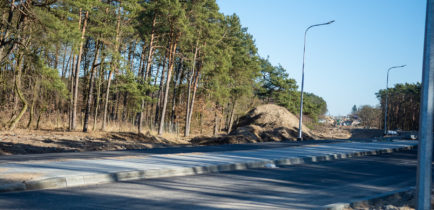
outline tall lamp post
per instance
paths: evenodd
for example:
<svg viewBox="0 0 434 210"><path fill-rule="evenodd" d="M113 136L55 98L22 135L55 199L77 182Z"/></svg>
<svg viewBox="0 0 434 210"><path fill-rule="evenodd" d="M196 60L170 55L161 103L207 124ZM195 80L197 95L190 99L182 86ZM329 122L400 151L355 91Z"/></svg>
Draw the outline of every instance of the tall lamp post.
<svg viewBox="0 0 434 210"><path fill-rule="evenodd" d="M386 89L386 93L385 108L384 126L384 135L387 135L387 120L388 104L388 97L389 93L388 88L389 76L389 72L393 69L405 67L407 65L403 65L399 66L396 66L390 67L387 71Z"/></svg>
<svg viewBox="0 0 434 210"><path fill-rule="evenodd" d="M308 27L305 31L304 40L303 55L302 74L301 92L300 101L300 112L299 127L298 140L302 140L302 130L303 106L303 99L304 81L304 73L305 59L306 41L306 37L308 30L314 27L319 26L328 25L336 21L333 20L325 23L324 23L312 25Z"/></svg>

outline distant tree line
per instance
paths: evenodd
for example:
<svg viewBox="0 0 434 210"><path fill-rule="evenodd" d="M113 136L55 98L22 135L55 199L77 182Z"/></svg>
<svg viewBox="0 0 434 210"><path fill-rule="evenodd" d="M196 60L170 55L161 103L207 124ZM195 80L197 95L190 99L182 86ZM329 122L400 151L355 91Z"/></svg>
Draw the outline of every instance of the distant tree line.
<svg viewBox="0 0 434 210"><path fill-rule="evenodd" d="M419 122L419 116L421 83L410 84L407 83L403 84L397 84L393 87L388 89L382 89L377 92L376 95L381 105L377 106L363 105L358 108L354 105L352 109L352 114L358 117L361 121L361 125L371 128L376 128L380 129L384 128L385 105L386 95L388 93L388 113L387 117L388 125L388 129L395 130L399 129L402 130L418 130Z"/></svg>
<svg viewBox="0 0 434 210"><path fill-rule="evenodd" d="M253 37L241 26L239 18L235 14L227 16L221 14L215 0L25 0L5 0L0 2L0 115L3 129L26 128L39 128L41 123L56 120L60 128L72 130L106 130L109 124L120 123L134 125L139 133L146 127L157 129L159 134L171 129L175 125L182 126L185 137L190 135L192 126L214 125L214 133L220 130L230 130L237 117L258 103L272 102L284 106L294 113L298 112L299 94L295 80L290 78L283 67L271 65L269 61L258 56ZM308 93L305 98L304 113L315 119L327 111L327 105L321 97Z"/></svg>
<svg viewBox="0 0 434 210"><path fill-rule="evenodd" d="M407 83L403 84L396 84L393 88L389 88L387 91L383 89L376 93L376 95L380 102L381 106L382 113L381 118L384 125L384 114L386 103L385 105L386 94L388 94L388 113L387 117L389 129L414 130L418 130L419 124L420 95L421 95L421 83L410 84Z"/></svg>
<svg viewBox="0 0 434 210"><path fill-rule="evenodd" d="M362 126L366 128L375 128L380 129L382 125L381 108L377 106L364 105L359 107L359 108L355 110L353 106L353 110L352 114L357 116L360 120Z"/></svg>

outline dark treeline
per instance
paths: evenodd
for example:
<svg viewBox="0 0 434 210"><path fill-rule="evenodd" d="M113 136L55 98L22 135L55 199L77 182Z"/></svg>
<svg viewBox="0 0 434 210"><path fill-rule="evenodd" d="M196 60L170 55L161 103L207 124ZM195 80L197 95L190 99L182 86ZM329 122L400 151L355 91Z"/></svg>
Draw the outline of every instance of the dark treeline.
<svg viewBox="0 0 434 210"><path fill-rule="evenodd" d="M419 120L420 95L421 93L421 83L411 84L406 83L404 84L396 84L393 88L389 88L387 92L385 89L380 90L376 95L380 102L381 106L382 113L381 118L382 119L381 124L383 128L384 124L384 118L385 104L386 94L389 94L388 99L388 129L414 130L418 130Z"/></svg>
<svg viewBox="0 0 434 210"><path fill-rule="evenodd" d="M139 133L145 128L157 129L159 134L181 128L185 136L190 136L191 128L214 127L214 133L223 130L230 132L232 125L241 114L259 103L270 102L280 104L297 114L299 99L296 83L281 66L272 66L268 60L258 57L254 39L240 23L239 18L235 15L226 16L220 13L215 0L5 0L0 2L0 115L3 129L26 128L39 128L41 124L56 121L56 127L71 130L105 130L113 123L134 125ZM327 105L323 99L313 94L306 94L305 114L314 119L327 111Z"/></svg>

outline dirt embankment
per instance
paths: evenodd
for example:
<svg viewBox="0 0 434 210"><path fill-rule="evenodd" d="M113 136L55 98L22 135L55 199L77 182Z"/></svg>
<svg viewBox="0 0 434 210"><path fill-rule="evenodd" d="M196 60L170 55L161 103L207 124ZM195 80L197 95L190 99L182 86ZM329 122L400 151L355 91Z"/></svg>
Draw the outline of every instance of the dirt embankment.
<svg viewBox="0 0 434 210"><path fill-rule="evenodd" d="M261 105L251 110L239 120L238 124L235 125L232 132L228 135L223 135L215 137L204 137L202 136L194 138L190 141L194 144L207 145L229 144L250 143L273 141L296 141L298 136L299 119L285 108L274 104L264 104L266 105ZM344 139L364 139L381 138L382 134L381 130L375 129L364 129L349 127L336 127L332 125L315 125L313 129L309 129L307 126L303 125L303 140L321 140Z"/></svg>
<svg viewBox="0 0 434 210"><path fill-rule="evenodd" d="M216 137L195 137L191 142L195 144L202 144L209 145L220 144L243 143L251 143L272 141L297 140L299 119L285 108L274 104L268 104L264 105L261 105L253 109L240 119L238 123L234 127L232 132L228 135ZM312 133L310 129L303 125L303 139L307 140L316 139L316 136Z"/></svg>
<svg viewBox="0 0 434 210"><path fill-rule="evenodd" d="M124 150L133 149L143 149L168 146L173 145L182 145L189 144L189 142L180 138L174 137L159 137L150 133L143 134L139 134L131 132L92 132L88 133L78 132L59 131L47 130L17 130L12 132L8 131L0 132L0 155L29 154L59 152L71 152L94 151Z"/></svg>

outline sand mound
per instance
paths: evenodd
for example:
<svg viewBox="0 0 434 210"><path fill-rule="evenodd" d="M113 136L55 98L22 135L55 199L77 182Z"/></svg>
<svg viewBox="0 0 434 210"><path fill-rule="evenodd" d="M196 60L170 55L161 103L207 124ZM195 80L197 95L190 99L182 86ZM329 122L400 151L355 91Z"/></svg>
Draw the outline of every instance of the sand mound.
<svg viewBox="0 0 434 210"><path fill-rule="evenodd" d="M228 135L212 138L214 137L203 138L205 137L199 137L192 139L191 143L198 144L204 144L208 145L212 144L251 143L271 141L297 140L299 119L285 108L274 104L267 104L265 105L261 105L253 109L240 119L237 125L235 125L233 131ZM314 136L310 130L310 129L303 125L303 139L305 140L314 139Z"/></svg>
<svg viewBox="0 0 434 210"><path fill-rule="evenodd" d="M285 108L277 105L271 104L267 104L265 105L261 105L253 109L240 119L239 123L235 126L234 130L230 135L242 135L255 136L263 141L272 141L293 140L297 139L299 119ZM309 128L303 125L303 139L313 139L313 136Z"/></svg>
<svg viewBox="0 0 434 210"><path fill-rule="evenodd" d="M260 126L264 128L274 128L281 127L294 128L298 128L299 120L295 115L290 112L285 108L274 104L264 104L266 105L261 105L255 108L250 111L244 116L240 118L239 122L236 126L236 128L251 125L256 125Z"/></svg>

